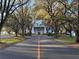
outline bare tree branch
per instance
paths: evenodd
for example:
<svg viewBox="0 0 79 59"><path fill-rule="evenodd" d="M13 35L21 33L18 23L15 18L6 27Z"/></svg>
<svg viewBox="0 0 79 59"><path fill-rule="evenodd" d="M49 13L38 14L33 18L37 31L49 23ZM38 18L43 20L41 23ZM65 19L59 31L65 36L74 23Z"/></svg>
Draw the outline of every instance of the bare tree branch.
<svg viewBox="0 0 79 59"><path fill-rule="evenodd" d="M8 15L12 14L16 9L28 3L29 0L24 1L26 2L20 3L16 3L16 0L3 0L5 1L1 0L0 3L0 32L3 25L7 19ZM23 2L21 0L19 1ZM15 7L15 8L14 9L14 7Z"/></svg>

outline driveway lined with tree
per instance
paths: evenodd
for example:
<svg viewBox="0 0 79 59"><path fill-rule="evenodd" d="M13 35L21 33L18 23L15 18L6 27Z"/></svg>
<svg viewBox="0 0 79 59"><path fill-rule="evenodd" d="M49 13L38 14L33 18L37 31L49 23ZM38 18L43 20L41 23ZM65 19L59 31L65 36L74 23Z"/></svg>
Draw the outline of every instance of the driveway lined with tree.
<svg viewBox="0 0 79 59"><path fill-rule="evenodd" d="M1 50L0 51L0 59L40 59L38 58L43 59L64 59L62 58L67 59L79 59L79 50L74 48L70 48L68 47L64 44L51 39L53 37L43 36L32 36L27 38L30 38L28 39L27 39L24 41L20 43L14 45L5 49ZM39 42L39 46L38 44Z"/></svg>

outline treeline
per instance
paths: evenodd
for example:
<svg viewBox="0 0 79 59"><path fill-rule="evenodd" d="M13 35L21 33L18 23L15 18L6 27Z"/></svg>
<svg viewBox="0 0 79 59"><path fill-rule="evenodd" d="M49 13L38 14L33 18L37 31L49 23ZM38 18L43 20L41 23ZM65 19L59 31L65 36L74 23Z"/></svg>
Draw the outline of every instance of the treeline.
<svg viewBox="0 0 79 59"><path fill-rule="evenodd" d="M74 31L76 35L76 42L79 42L79 18L78 20L79 16L78 14L79 10L79 5L78 0L40 0L35 2L37 2L37 3L34 9L33 10L33 11L36 15L36 19L44 19L47 27L51 27L55 30L53 30L55 33L55 38L58 38L58 35L61 34L65 34L69 33L70 37L72 37L72 31ZM48 31L50 29L47 29L47 33Z"/></svg>
<svg viewBox="0 0 79 59"><path fill-rule="evenodd" d="M18 33L22 33L20 34L24 37L26 29L27 27L29 31L31 27L30 28L31 24L30 26L32 17L30 15L29 7L28 7L30 0L0 0L0 32L1 32L3 25L6 29L7 28L9 34L10 32L11 31L15 32L15 33L17 37Z"/></svg>

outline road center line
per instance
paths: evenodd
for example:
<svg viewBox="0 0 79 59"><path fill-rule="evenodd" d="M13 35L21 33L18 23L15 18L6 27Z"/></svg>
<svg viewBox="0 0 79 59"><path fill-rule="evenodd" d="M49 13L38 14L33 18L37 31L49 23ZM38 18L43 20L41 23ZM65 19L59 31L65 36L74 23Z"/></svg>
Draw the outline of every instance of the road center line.
<svg viewBox="0 0 79 59"><path fill-rule="evenodd" d="M38 39L38 43L37 52L37 59L40 59L40 54L41 50L40 52L40 46L41 46L39 41Z"/></svg>

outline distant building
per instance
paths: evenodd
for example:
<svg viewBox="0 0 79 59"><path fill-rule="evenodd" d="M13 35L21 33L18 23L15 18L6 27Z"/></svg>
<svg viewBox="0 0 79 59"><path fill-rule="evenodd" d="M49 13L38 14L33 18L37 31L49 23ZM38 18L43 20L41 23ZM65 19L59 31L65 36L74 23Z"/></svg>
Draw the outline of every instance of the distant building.
<svg viewBox="0 0 79 59"><path fill-rule="evenodd" d="M47 32L46 31L46 27L43 20L34 20L32 23L32 34L46 34Z"/></svg>

